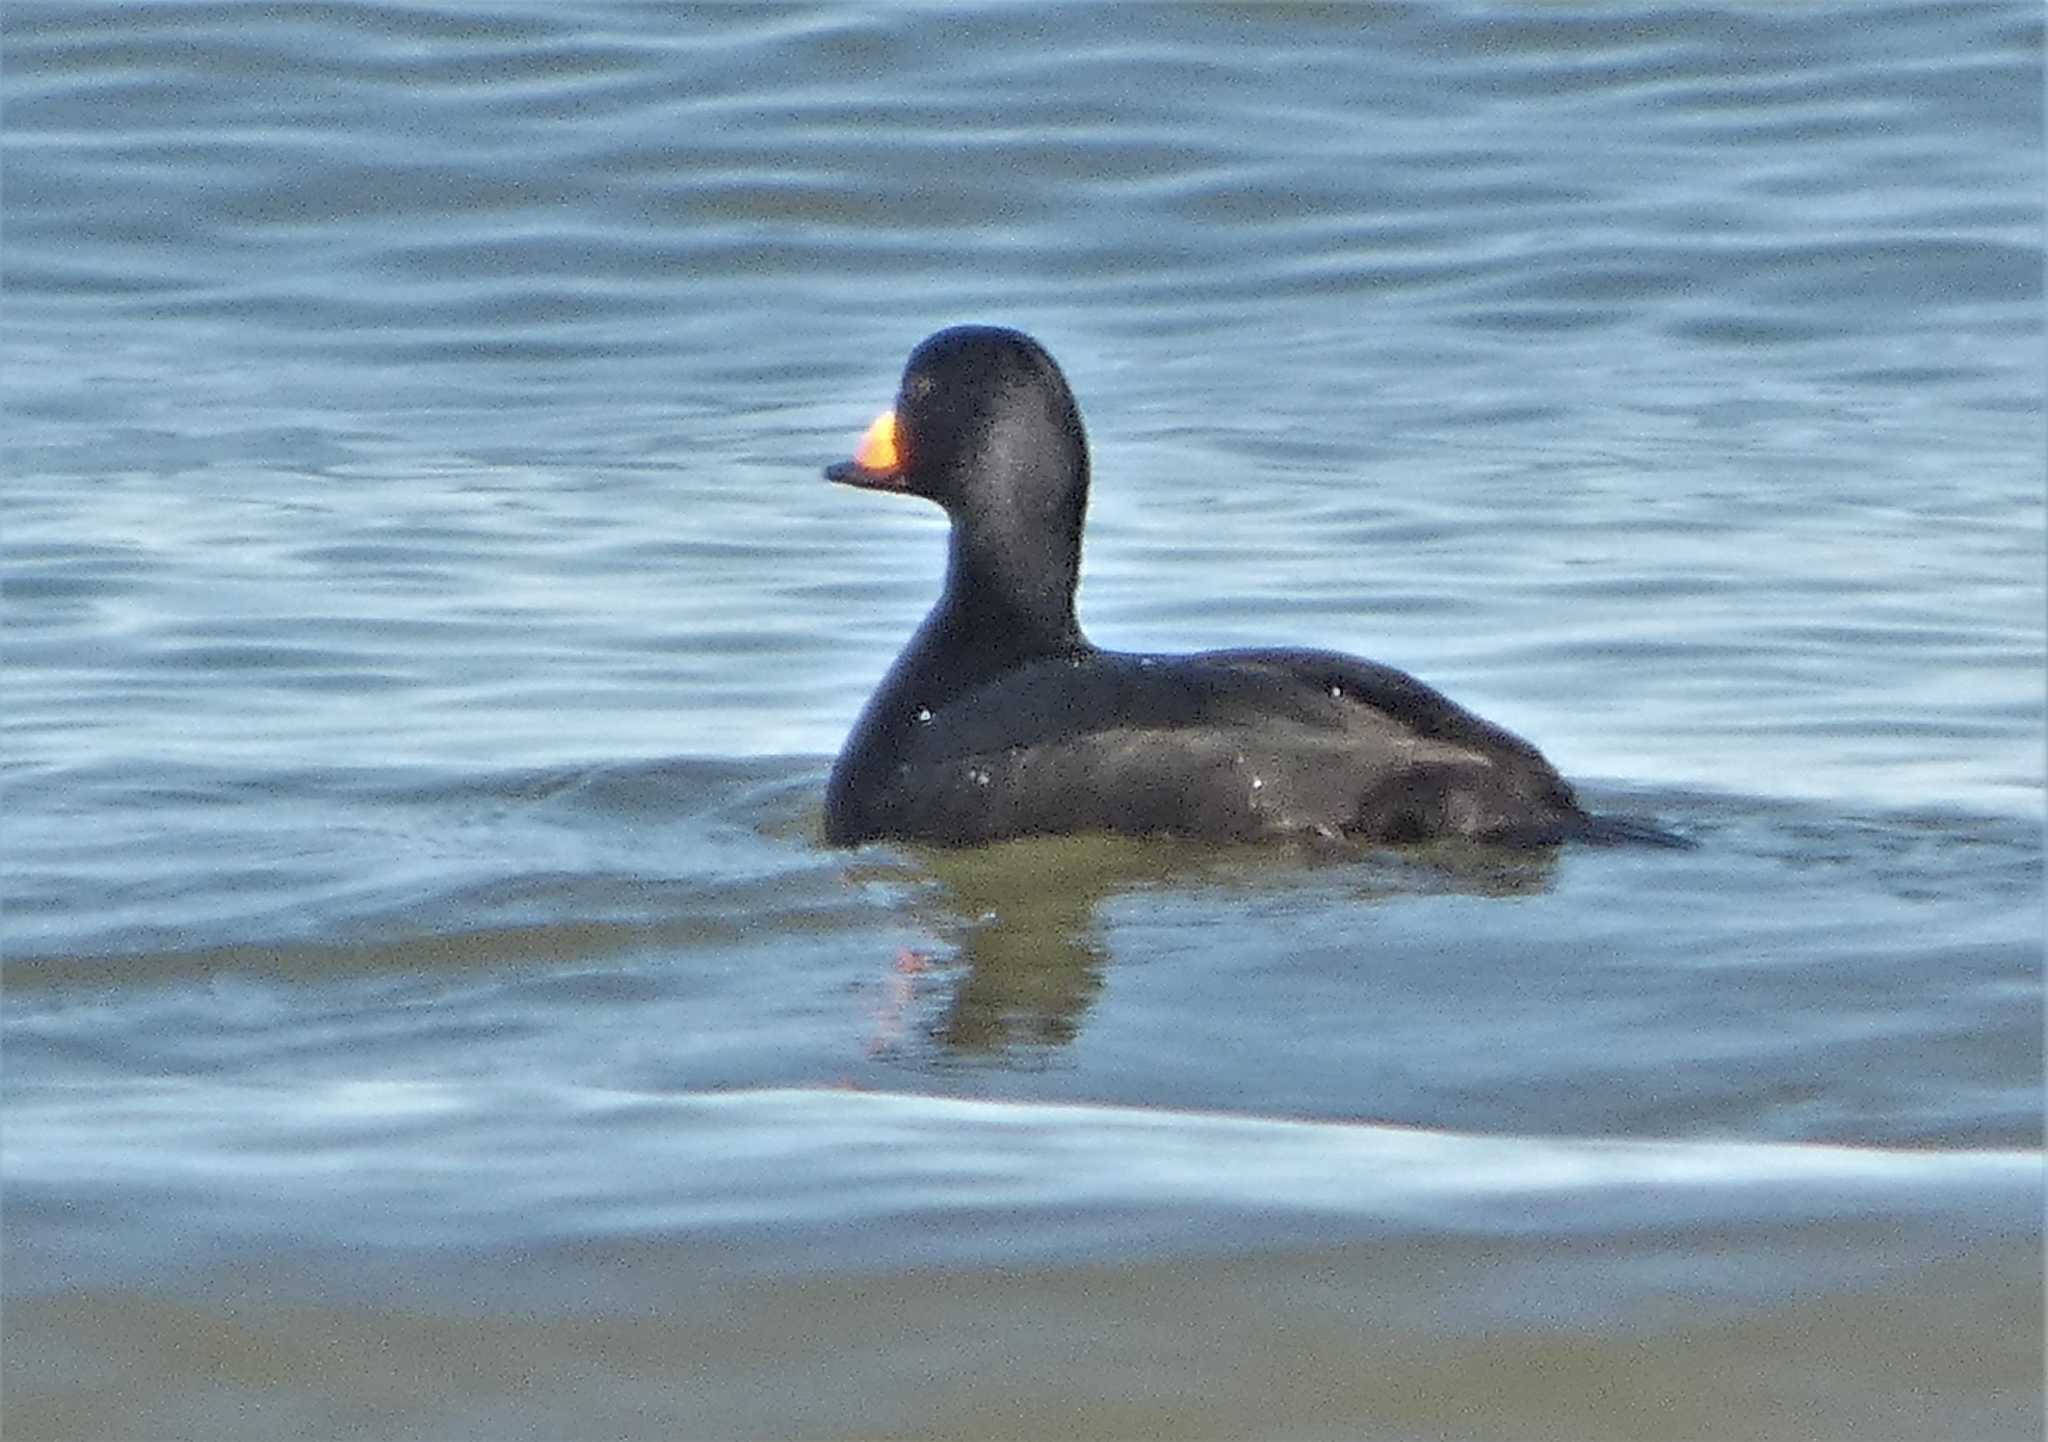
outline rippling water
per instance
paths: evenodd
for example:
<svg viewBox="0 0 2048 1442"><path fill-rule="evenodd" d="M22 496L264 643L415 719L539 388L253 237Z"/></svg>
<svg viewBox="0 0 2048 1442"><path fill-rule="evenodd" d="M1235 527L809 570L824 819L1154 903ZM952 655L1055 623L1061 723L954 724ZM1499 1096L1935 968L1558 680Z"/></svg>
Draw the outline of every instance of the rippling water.
<svg viewBox="0 0 2048 1442"><path fill-rule="evenodd" d="M2043 615L2042 18L2034 5L724 8L16 3L5 8L4 293L6 1435L136 1437L706 1435L2037 1436L2041 1425ZM1097 471L1082 620L1103 644L1165 650L1285 640L1398 663L1539 742L1603 809L1654 813L1697 851L1299 855L1080 839L956 855L821 847L816 810L828 756L938 585L940 517L823 484L921 336L966 318L1022 325L1062 358L1090 424Z"/></svg>

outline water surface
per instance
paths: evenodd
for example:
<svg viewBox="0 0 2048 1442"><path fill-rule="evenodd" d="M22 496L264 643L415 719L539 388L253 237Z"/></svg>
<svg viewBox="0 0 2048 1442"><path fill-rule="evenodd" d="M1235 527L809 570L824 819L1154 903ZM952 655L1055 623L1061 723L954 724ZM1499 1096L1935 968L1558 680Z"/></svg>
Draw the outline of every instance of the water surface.
<svg viewBox="0 0 2048 1442"><path fill-rule="evenodd" d="M649 1436L2038 1437L2041 1424L2043 574L2042 19L2032 5L1081 8L163 4L6 7L4 302L6 1431L9 1437ZM823 484L926 332L965 319L1022 325L1062 359L1090 424L1096 480L1081 616L1099 643L1138 650L1297 642L1393 662L1539 742L1600 809L1656 815L1695 851L1293 853L1078 838L954 854L821 846L817 807L829 756L939 583L937 512Z"/></svg>

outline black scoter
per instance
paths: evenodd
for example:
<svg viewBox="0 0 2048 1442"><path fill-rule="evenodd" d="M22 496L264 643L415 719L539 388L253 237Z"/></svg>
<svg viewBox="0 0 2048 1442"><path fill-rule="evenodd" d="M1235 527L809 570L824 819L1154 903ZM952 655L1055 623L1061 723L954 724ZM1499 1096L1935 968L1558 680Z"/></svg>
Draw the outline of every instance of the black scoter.
<svg viewBox="0 0 2048 1442"><path fill-rule="evenodd" d="M1533 746L1397 669L1326 650L1259 648L1176 655L1121 654L1092 646L1077 624L1075 598L1090 470L1083 425L1071 389L1050 354L1014 329L963 325L934 334L911 353L894 407L872 425L855 458L827 468L828 479L864 489L901 492L938 502L950 516L950 557L942 595L863 712L832 769L825 804L825 835L837 845L890 837L957 846L1030 835L1100 832L1238 840L1294 838L1399 843L1454 837L1532 847L1568 840L1672 840L1657 831L1582 811L1571 788Z"/></svg>

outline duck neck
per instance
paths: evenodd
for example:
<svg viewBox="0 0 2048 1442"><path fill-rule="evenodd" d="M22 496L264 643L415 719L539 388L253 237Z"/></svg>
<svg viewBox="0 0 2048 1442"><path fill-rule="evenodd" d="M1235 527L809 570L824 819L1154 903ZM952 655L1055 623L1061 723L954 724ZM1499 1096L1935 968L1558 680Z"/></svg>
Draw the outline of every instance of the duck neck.
<svg viewBox="0 0 2048 1442"><path fill-rule="evenodd" d="M927 624L927 639L962 672L945 678L949 689L972 686L1033 660L1072 654L1089 649L1075 615L1079 536L1008 531L993 545L959 519L954 521L944 593Z"/></svg>

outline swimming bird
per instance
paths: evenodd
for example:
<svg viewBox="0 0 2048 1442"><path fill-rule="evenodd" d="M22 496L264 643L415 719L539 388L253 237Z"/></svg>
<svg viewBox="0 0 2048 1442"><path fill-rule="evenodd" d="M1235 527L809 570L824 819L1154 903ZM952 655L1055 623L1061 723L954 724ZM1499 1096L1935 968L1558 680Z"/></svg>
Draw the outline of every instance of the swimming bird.
<svg viewBox="0 0 2048 1442"><path fill-rule="evenodd" d="M889 838L962 846L1022 836L1101 832L1239 841L1279 839L1405 843L1452 837L1529 847L1573 839L1646 839L1632 823L1592 817L1538 749L1398 669L1327 650L1269 648L1154 656L1098 649L1083 635L1074 608L1091 471L1084 428L1070 385L1047 350L1019 330L962 325L933 334L911 353L893 407L876 419L852 459L827 467L826 478L853 487L919 496L942 505L951 521L948 566L941 596L865 708L831 771L825 806L825 836L837 845Z"/></svg>

